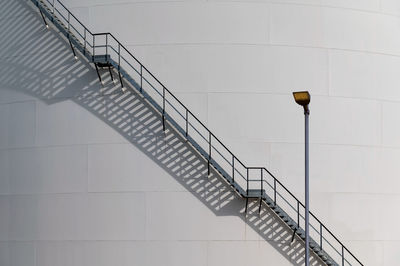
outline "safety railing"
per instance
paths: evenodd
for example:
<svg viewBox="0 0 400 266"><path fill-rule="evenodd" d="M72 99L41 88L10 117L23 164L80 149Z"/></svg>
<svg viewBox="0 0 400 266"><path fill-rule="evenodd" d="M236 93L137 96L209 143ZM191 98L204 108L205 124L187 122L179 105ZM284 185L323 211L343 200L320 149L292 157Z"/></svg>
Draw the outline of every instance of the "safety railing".
<svg viewBox="0 0 400 266"><path fill-rule="evenodd" d="M273 203L284 211L297 225L300 230L304 224L305 205L285 187L273 174L263 167L248 167L240 160L160 81L122 44L110 33L93 33L58 0L32 0L39 8L53 23L63 25L61 29L70 41L78 49L91 61L102 56L114 66L126 80L130 81L139 91L147 97L161 114L164 130L166 121L173 125L199 152L208 161L208 175L212 167L219 171L227 180L243 197L247 197L250 190L260 190L260 198L269 198ZM350 251L314 214L310 212L310 237L336 262L340 262L341 265L363 265Z"/></svg>

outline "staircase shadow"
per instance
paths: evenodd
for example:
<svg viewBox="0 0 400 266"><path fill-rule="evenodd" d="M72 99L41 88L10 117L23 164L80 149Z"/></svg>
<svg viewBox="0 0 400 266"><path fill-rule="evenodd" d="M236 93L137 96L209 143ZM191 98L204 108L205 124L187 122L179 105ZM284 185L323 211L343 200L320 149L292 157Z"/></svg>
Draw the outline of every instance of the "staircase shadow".
<svg viewBox="0 0 400 266"><path fill-rule="evenodd" d="M207 162L186 140L186 139L167 123L165 133L162 127L161 116L141 95L131 88L123 94L119 85L115 85L105 71L102 77L105 82L104 86L100 85L94 67L81 57L77 62L74 58L67 41L62 38L55 29L46 30L40 16L31 4L24 0L2 1L6 16L1 18L0 33L0 55L2 59L0 71L0 86L7 90L19 92L41 100L47 104L56 104L61 101L70 100L81 106L108 125L145 154L155 163L164 169L172 177L217 216L238 216L255 232L294 265L304 265L304 242L296 236L291 244L292 231L269 207L263 204L261 214L258 214L258 201L250 201L247 216L244 212L245 200L240 197L213 168L209 177L207 174ZM311 253L312 265L326 265L317 257Z"/></svg>

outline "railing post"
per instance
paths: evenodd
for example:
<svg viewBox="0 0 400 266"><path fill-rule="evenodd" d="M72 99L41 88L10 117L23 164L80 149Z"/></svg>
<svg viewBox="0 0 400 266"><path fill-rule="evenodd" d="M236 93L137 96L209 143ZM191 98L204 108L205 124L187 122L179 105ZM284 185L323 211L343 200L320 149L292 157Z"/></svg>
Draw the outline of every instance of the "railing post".
<svg viewBox="0 0 400 266"><path fill-rule="evenodd" d="M235 173L235 169L234 165L235 159L234 155L232 153L232 183L236 182L234 180Z"/></svg>
<svg viewBox="0 0 400 266"><path fill-rule="evenodd" d="M210 168L211 152L211 133L209 130L209 149L208 164L208 177L210 174Z"/></svg>
<svg viewBox="0 0 400 266"><path fill-rule="evenodd" d="M247 171L247 182L246 193L248 197L249 187L249 169L247 168L246 167Z"/></svg>
<svg viewBox="0 0 400 266"><path fill-rule="evenodd" d="M277 193L276 188L276 179L274 179L274 203L276 206L276 193L277 195L276 191Z"/></svg>
<svg viewBox="0 0 400 266"><path fill-rule="evenodd" d="M68 12L68 37L69 39L70 31L70 12Z"/></svg>
<svg viewBox="0 0 400 266"><path fill-rule="evenodd" d="M322 241L323 243L322 230L323 230L322 223L320 223L320 247L322 251Z"/></svg>
<svg viewBox="0 0 400 266"><path fill-rule="evenodd" d="M142 94L142 90L143 78L143 66L144 65L140 64L140 78L141 76L140 83L140 91Z"/></svg>
<svg viewBox="0 0 400 266"><path fill-rule="evenodd" d="M163 131L165 131L165 88L163 85L163 104L162 115L162 119Z"/></svg>
<svg viewBox="0 0 400 266"><path fill-rule="evenodd" d="M185 133L187 139L188 135L188 109L184 110L186 111L186 115L185 113L186 119L186 123L185 124L186 128Z"/></svg>
<svg viewBox="0 0 400 266"><path fill-rule="evenodd" d="M117 40L116 40L118 44L118 72L119 78L121 85L122 90L123 92L125 91L124 86L122 79L121 73L120 69L121 71L121 50L120 52L121 45L119 41Z"/></svg>
<svg viewBox="0 0 400 266"><path fill-rule="evenodd" d="M261 169L261 192L260 193L262 198L263 194L263 170L261 167L260 171Z"/></svg>
<svg viewBox="0 0 400 266"><path fill-rule="evenodd" d="M297 228L301 227L300 226L300 204L298 200L297 202Z"/></svg>
<svg viewBox="0 0 400 266"><path fill-rule="evenodd" d="M86 38L87 31L86 33L86 28L84 28L84 51L83 52L85 56L86 54L86 44L87 46L86 42L88 42L86 40L87 36Z"/></svg>
<svg viewBox="0 0 400 266"><path fill-rule="evenodd" d="M342 244L342 266L346 265L343 263L345 262L344 255L344 247Z"/></svg>
<svg viewBox="0 0 400 266"><path fill-rule="evenodd" d="M93 61L94 63L95 51L95 35L94 34L92 35L93 39L93 47L92 45L93 54L92 52Z"/></svg>
<svg viewBox="0 0 400 266"><path fill-rule="evenodd" d="M120 71L121 56L120 51L120 46L121 46L119 42L118 43L118 71Z"/></svg>
<svg viewBox="0 0 400 266"><path fill-rule="evenodd" d="M106 34L106 50L105 59L107 62L108 50L108 34Z"/></svg>

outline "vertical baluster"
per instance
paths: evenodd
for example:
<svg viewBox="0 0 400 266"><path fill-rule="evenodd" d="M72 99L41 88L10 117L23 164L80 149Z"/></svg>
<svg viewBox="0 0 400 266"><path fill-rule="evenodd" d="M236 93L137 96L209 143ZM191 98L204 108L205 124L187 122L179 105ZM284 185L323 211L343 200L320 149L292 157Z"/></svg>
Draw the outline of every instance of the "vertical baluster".
<svg viewBox="0 0 400 266"><path fill-rule="evenodd" d="M345 262L344 255L344 247L342 244L342 266L346 265L343 263Z"/></svg>
<svg viewBox="0 0 400 266"><path fill-rule="evenodd" d="M274 179L274 203L276 206L276 193L277 195L276 191L277 193L276 188L276 179Z"/></svg>
<svg viewBox="0 0 400 266"><path fill-rule="evenodd" d="M140 78L141 76L140 85L140 92L142 93L143 88L142 90L143 80L143 65L140 65Z"/></svg>
<svg viewBox="0 0 400 266"><path fill-rule="evenodd" d="M118 43L118 70L120 70L121 59L120 46L121 46L119 42Z"/></svg>
<svg viewBox="0 0 400 266"><path fill-rule="evenodd" d="M297 202L297 228L301 227L300 226L300 204L298 200Z"/></svg>
<svg viewBox="0 0 400 266"><path fill-rule="evenodd" d="M121 46L120 42L116 40L118 44L118 72L119 78L121 85L122 92L125 92L126 89L124 87L123 80L122 82L121 69Z"/></svg>
<svg viewBox="0 0 400 266"><path fill-rule="evenodd" d="M163 85L163 115L165 115L165 88Z"/></svg>
<svg viewBox="0 0 400 266"><path fill-rule="evenodd" d="M208 164L208 177L210 174L210 168L211 152L211 133L209 130L209 149Z"/></svg>
<svg viewBox="0 0 400 266"><path fill-rule="evenodd" d="M323 230L322 223L320 223L320 248L322 249L323 248L322 245L323 239L322 235L323 231L321 230Z"/></svg>
<svg viewBox="0 0 400 266"><path fill-rule="evenodd" d="M165 88L163 85L163 106L162 115L163 131L165 131Z"/></svg>
<svg viewBox="0 0 400 266"><path fill-rule="evenodd" d="M188 119L188 109L186 109L186 131L185 129L186 139L188 136L188 122L189 124Z"/></svg>
<svg viewBox="0 0 400 266"><path fill-rule="evenodd" d="M108 62L108 34L106 34L106 46L105 44L106 48L105 46L106 50L105 57L105 61Z"/></svg>
<svg viewBox="0 0 400 266"><path fill-rule="evenodd" d="M93 57L93 61L94 63L95 51L95 35L92 35L93 39L93 44L92 48L93 52L93 56L91 57Z"/></svg>
<svg viewBox="0 0 400 266"><path fill-rule="evenodd" d="M232 183L236 182L234 181L235 173L235 166L234 168L235 158L233 154L232 155Z"/></svg>
<svg viewBox="0 0 400 266"><path fill-rule="evenodd" d="M86 46L87 44L86 41L87 43L86 38L87 40L86 34L87 36L86 28L84 28L84 51L83 52L85 56L86 54Z"/></svg>
<svg viewBox="0 0 400 266"><path fill-rule="evenodd" d="M260 171L261 169L261 192L260 193L262 198L263 194L263 170L261 167Z"/></svg>
<svg viewBox="0 0 400 266"><path fill-rule="evenodd" d="M248 196L249 188L249 169L247 168L246 167L247 171L247 183L246 192Z"/></svg>

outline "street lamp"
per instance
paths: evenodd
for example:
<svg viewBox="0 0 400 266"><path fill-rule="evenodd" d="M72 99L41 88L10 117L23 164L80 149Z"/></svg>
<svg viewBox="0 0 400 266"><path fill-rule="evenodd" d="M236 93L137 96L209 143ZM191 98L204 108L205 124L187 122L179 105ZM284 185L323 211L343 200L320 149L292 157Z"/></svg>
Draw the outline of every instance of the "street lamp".
<svg viewBox="0 0 400 266"><path fill-rule="evenodd" d="M305 239L306 237L305 244L305 266L309 266L309 258L310 254L309 247L309 114L310 112L308 106L310 102L310 95L308 91L301 91L299 92L293 92L294 98L297 104L301 105L304 109L305 121Z"/></svg>

